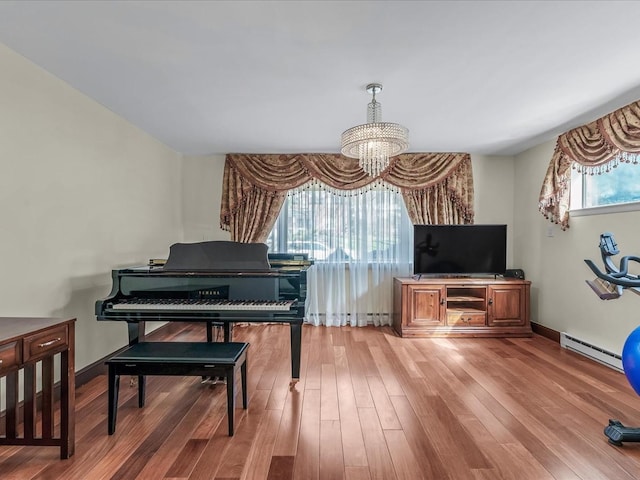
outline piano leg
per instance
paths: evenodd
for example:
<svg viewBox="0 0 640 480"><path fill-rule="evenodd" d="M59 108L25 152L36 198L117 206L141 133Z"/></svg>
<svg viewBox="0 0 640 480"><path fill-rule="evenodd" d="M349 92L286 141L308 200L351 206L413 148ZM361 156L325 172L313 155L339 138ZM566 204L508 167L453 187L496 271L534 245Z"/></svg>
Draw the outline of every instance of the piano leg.
<svg viewBox="0 0 640 480"><path fill-rule="evenodd" d="M138 376L138 407L140 408L144 407L145 403L146 383L145 379L147 378L144 376Z"/></svg>
<svg viewBox="0 0 640 480"><path fill-rule="evenodd" d="M108 434L111 435L115 432L116 421L119 389L119 382L120 376L115 374L115 369L110 366L108 373Z"/></svg>
<svg viewBox="0 0 640 480"><path fill-rule="evenodd" d="M130 346L141 341L144 341L145 337L145 321L139 321L137 322L127 322L128 329L129 345Z"/></svg>
<svg viewBox="0 0 640 480"><path fill-rule="evenodd" d="M302 324L297 324L291 323L290 326L291 359L292 373L292 384L299 381L300 375L301 342L302 332Z"/></svg>

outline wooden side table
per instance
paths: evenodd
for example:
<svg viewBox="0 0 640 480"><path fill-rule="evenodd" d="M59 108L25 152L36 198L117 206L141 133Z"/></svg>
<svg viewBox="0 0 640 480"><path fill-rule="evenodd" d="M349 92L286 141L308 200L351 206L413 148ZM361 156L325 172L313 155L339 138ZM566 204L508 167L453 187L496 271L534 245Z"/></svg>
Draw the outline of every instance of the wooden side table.
<svg viewBox="0 0 640 480"><path fill-rule="evenodd" d="M0 445L60 446L60 458L65 459L74 455L75 441L75 371L74 367L75 319L49 318L0 317L0 377L6 377L5 409L5 434L0 437ZM55 412L54 389L54 361L56 354L60 354L60 427L58 436L54 425ZM20 409L19 378L19 370L23 371L23 384L22 409ZM36 375L36 364L41 362L41 390L39 394ZM37 407L39 402L41 406L41 422L38 422ZM23 423L23 435L19 436L19 424Z"/></svg>

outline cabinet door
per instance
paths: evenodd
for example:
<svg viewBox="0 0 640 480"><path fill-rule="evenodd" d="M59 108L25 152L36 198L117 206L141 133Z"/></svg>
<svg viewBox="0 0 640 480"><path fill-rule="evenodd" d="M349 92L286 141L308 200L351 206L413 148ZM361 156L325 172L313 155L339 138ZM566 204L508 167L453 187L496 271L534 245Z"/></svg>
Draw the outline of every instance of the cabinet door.
<svg viewBox="0 0 640 480"><path fill-rule="evenodd" d="M517 326L524 325L525 321L525 317L523 309L525 308L524 287L516 285L494 285L489 287L489 300L488 304L489 308L488 323L489 326Z"/></svg>
<svg viewBox="0 0 640 480"><path fill-rule="evenodd" d="M445 293L444 286L422 286L412 285L408 293L408 305L407 326L423 326L444 325L445 297Z"/></svg>

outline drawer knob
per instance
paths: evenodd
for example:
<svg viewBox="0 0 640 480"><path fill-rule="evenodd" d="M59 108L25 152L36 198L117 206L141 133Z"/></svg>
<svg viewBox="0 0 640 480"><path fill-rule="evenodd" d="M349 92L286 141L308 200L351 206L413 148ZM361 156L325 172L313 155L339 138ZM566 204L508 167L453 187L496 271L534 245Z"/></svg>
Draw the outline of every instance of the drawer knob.
<svg viewBox="0 0 640 480"><path fill-rule="evenodd" d="M52 345L62 340L60 339L62 338L58 337L49 341L39 344L39 347L42 348Z"/></svg>

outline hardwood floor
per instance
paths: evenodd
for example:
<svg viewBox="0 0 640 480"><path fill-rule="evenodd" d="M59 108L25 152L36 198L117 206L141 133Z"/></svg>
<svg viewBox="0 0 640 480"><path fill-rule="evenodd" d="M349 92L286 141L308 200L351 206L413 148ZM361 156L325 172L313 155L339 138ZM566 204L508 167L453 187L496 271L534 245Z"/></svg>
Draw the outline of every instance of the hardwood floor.
<svg viewBox="0 0 640 480"><path fill-rule="evenodd" d="M282 325L256 325L234 328L234 339L251 343L248 360L249 409L243 410L238 396L235 437L227 437L225 385L204 385L195 377L148 377L146 407L137 409L136 388L129 386L129 378L122 378L116 434L107 436L106 376L99 377L77 389L76 455L61 461L56 447L0 447L0 479L13 479L122 479L218 479L283 479L359 480L364 479L464 479L485 480L604 479L627 480L640 478L640 443L615 447L608 444L602 430L610 417L640 427L640 400L622 374L560 348L558 344L539 336L521 339L412 339L396 337L389 328L332 328L303 326L301 380L290 390L289 328ZM165 338L169 341L199 341L205 337L202 325L185 324L183 329Z"/></svg>

